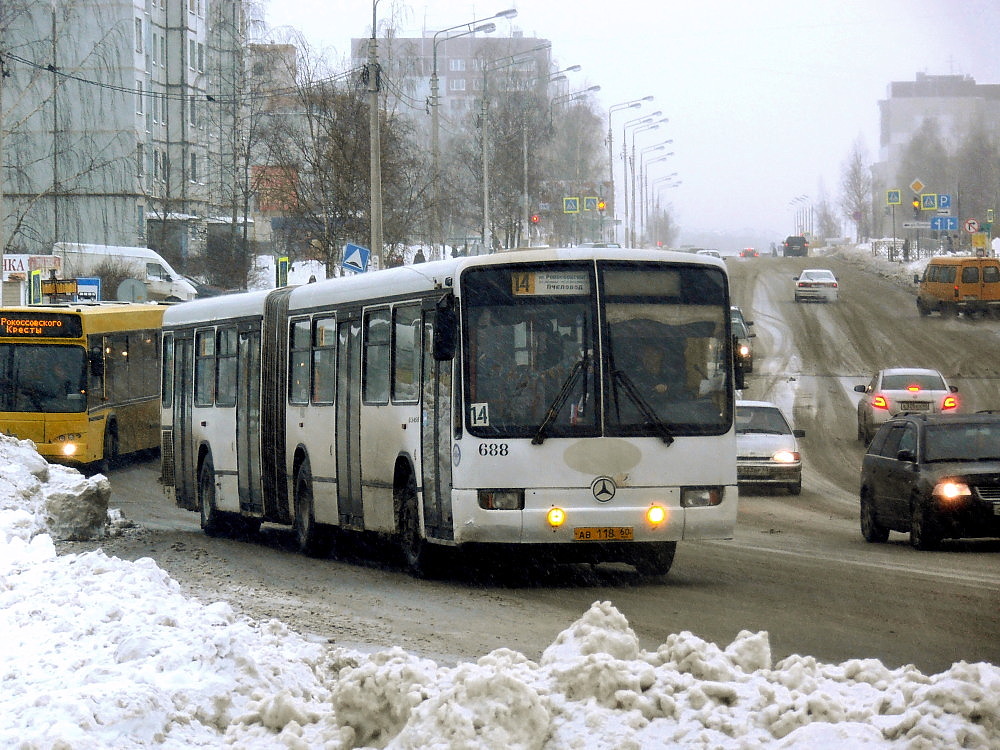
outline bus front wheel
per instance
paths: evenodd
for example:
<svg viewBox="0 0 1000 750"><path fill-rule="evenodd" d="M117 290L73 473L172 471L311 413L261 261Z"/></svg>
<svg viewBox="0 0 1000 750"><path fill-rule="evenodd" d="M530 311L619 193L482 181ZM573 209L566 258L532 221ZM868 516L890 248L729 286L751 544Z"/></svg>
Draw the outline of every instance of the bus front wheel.
<svg viewBox="0 0 1000 750"><path fill-rule="evenodd" d="M433 551L421 532L418 503L418 495L415 480L411 473L398 498L399 518L399 540L404 563L411 574L417 578L427 578L432 572L432 559Z"/></svg>
<svg viewBox="0 0 1000 750"><path fill-rule="evenodd" d="M640 549L636 550L633 562L638 573L643 576L662 576L669 573L675 556L677 542L662 542L660 543L652 543Z"/></svg>

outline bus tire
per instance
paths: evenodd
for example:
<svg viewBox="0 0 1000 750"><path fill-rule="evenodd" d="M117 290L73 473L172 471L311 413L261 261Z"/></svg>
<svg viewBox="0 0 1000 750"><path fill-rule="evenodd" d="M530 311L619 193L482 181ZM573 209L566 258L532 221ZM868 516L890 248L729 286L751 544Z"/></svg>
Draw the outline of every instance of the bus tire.
<svg viewBox="0 0 1000 750"><path fill-rule="evenodd" d="M658 543L650 543L636 551L633 561L634 566L639 574L645 577L660 576L668 574L672 566L676 551L677 542L662 542Z"/></svg>
<svg viewBox="0 0 1000 750"><path fill-rule="evenodd" d="M214 466L211 455L206 455L199 469L197 489L201 528L206 535L213 537L222 535L226 530L226 525L221 514L216 507L215 478Z"/></svg>
<svg viewBox="0 0 1000 750"><path fill-rule="evenodd" d="M433 568L432 557L433 551L422 534L419 518L418 495L415 480L411 472L404 487L398 495L399 523L399 543L404 563L411 575L417 578L425 578L432 574Z"/></svg>
<svg viewBox="0 0 1000 750"><path fill-rule="evenodd" d="M99 460L94 463L94 472L103 474L107 476L118 457L119 445L117 431L117 427L114 422L109 421L106 426L103 439L102 456Z"/></svg>
<svg viewBox="0 0 1000 750"><path fill-rule="evenodd" d="M332 530L315 521L313 486L310 467L308 461L303 461L296 471L294 487L294 510L293 531L297 547L301 553L311 557L326 557L332 552L333 543Z"/></svg>

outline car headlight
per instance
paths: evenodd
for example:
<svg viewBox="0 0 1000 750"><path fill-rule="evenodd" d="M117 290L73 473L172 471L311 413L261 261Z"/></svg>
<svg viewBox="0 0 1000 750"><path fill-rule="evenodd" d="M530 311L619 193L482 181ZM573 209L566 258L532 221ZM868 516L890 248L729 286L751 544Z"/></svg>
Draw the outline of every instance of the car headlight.
<svg viewBox="0 0 1000 750"><path fill-rule="evenodd" d="M800 459L800 453L784 449L783 449L774 453L771 458L772 462L785 464L798 462Z"/></svg>
<svg viewBox="0 0 1000 750"><path fill-rule="evenodd" d="M971 496L971 492L967 483L951 478L946 478L938 481L933 490L933 495L945 503L952 503L961 501Z"/></svg>

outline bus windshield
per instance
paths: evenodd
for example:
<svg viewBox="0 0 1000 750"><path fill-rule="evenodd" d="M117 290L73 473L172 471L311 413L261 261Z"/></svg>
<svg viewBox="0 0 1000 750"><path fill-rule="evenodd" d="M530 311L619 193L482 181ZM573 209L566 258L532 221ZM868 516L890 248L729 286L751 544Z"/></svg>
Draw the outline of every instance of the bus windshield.
<svg viewBox="0 0 1000 750"><path fill-rule="evenodd" d="M725 433L731 424L726 336L729 309L724 275L719 269L692 265L581 261L510 267L497 266L467 271L462 282L465 327L467 427L478 437L531 437L537 442L549 437L608 435L660 437L668 442L678 435Z"/></svg>
<svg viewBox="0 0 1000 750"><path fill-rule="evenodd" d="M32 344L19 343L15 345L0 343L0 412L26 412L59 413L81 412L86 409L86 369L87 361L85 349L79 346Z"/></svg>

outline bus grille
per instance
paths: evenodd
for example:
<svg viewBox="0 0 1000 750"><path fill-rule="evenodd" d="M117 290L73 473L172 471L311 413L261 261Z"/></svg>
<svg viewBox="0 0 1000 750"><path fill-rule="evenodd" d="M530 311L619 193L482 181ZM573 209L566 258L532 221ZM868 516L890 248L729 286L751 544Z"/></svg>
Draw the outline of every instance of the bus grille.
<svg viewBox="0 0 1000 750"><path fill-rule="evenodd" d="M172 430L161 430L161 483L165 486L174 486L174 464L173 441Z"/></svg>

